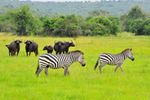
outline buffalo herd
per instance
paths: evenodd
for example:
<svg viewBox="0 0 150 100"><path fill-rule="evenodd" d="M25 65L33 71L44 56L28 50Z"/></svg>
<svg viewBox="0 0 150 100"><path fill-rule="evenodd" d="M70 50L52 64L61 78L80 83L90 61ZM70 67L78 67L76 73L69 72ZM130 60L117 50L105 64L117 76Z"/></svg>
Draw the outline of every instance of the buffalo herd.
<svg viewBox="0 0 150 100"><path fill-rule="evenodd" d="M55 40L53 48L51 45L47 45L43 47L44 48L42 49L47 51L47 53L52 53L54 50L56 53L57 54L68 53L70 47L74 47L76 45L71 41L72 42L64 41L66 42L58 41L56 42ZM5 46L8 48L8 52L9 56L13 56L17 55L18 56L20 49L20 43L22 43L22 41L20 40L16 40L7 45ZM25 44L25 46L26 56L30 56L32 51L33 53L34 51L35 56L39 55L38 54L38 44L36 42L29 40L28 40L24 42Z"/></svg>

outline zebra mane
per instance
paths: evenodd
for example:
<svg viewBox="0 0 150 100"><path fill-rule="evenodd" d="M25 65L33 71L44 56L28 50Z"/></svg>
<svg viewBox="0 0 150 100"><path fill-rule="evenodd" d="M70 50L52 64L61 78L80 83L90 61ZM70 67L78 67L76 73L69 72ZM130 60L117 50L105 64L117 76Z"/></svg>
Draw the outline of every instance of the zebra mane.
<svg viewBox="0 0 150 100"><path fill-rule="evenodd" d="M72 51L68 52L68 54L73 53L78 53L85 54L83 52L79 50L74 50L76 51Z"/></svg>
<svg viewBox="0 0 150 100"><path fill-rule="evenodd" d="M128 48L124 50L120 53L123 53L129 50L129 51L133 51L132 50L131 48Z"/></svg>

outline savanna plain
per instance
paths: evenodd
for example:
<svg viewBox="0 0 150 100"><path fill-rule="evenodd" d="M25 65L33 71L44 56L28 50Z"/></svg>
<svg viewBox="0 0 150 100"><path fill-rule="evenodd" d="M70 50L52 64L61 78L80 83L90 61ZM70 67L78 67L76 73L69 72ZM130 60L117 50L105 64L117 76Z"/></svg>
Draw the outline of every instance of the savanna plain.
<svg viewBox="0 0 150 100"><path fill-rule="evenodd" d="M10 35L4 35L2 32L0 35L0 100L101 100L150 100L150 36L121 36L113 37L115 36L105 37L98 36L92 37L83 37L71 38L51 37L47 37L29 36L31 37L22 36L22 37ZM84 57L86 62L86 66L82 67L79 63L75 63L71 65L69 69L70 73L66 78L63 74L63 69L49 69L49 75L46 77L43 71L38 78L35 75L35 71L37 67L38 61L38 55L37 57L33 54L27 57L25 51L25 44L23 43L27 40L33 40L39 44L39 55L46 53L46 52L42 50L44 46L49 44L53 46L55 41L59 41L60 40L65 41L69 41L73 40L76 46L69 49L72 50L80 50L84 52ZM131 61L130 59L126 59L123 65L124 72L123 74L119 68L115 74L114 71L115 66L106 65L102 70L102 74L100 74L98 68L94 72L94 66L99 55L104 52L112 53L114 54L118 53L127 48L132 48L133 50L132 52L135 58L135 61ZM21 48L19 56L8 56L8 50L5 45L9 43L16 39L19 39L23 41L20 46Z"/></svg>

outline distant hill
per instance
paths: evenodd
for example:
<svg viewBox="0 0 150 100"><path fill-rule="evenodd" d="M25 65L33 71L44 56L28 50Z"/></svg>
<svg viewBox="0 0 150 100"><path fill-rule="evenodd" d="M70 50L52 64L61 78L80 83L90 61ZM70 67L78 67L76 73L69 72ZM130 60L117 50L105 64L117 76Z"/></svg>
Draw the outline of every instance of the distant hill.
<svg viewBox="0 0 150 100"><path fill-rule="evenodd" d="M0 13L4 13L5 12L9 9L12 9L20 7L20 6L25 4L30 6L32 10L38 14L38 15L43 16L47 15L51 16L56 15L76 14L86 17L87 15L88 17L88 13L93 11L96 10L104 10L108 11L112 15L118 16L126 12L132 7L136 5L138 5L146 11L146 12L150 13L150 0L124 0L114 1L92 2L32 2L28 0L28 1L9 0L8 0L0 0Z"/></svg>

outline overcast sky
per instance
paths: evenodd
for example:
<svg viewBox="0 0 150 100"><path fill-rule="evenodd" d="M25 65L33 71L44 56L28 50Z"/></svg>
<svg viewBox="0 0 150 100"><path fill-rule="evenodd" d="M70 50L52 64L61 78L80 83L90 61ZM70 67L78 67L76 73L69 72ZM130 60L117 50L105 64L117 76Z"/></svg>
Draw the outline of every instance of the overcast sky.
<svg viewBox="0 0 150 100"><path fill-rule="evenodd" d="M51 1L59 2L70 1L92 1L90 2L99 1L101 0L30 0L33 1L44 1L42 2ZM25 1L26 0L24 0L24 1Z"/></svg>

